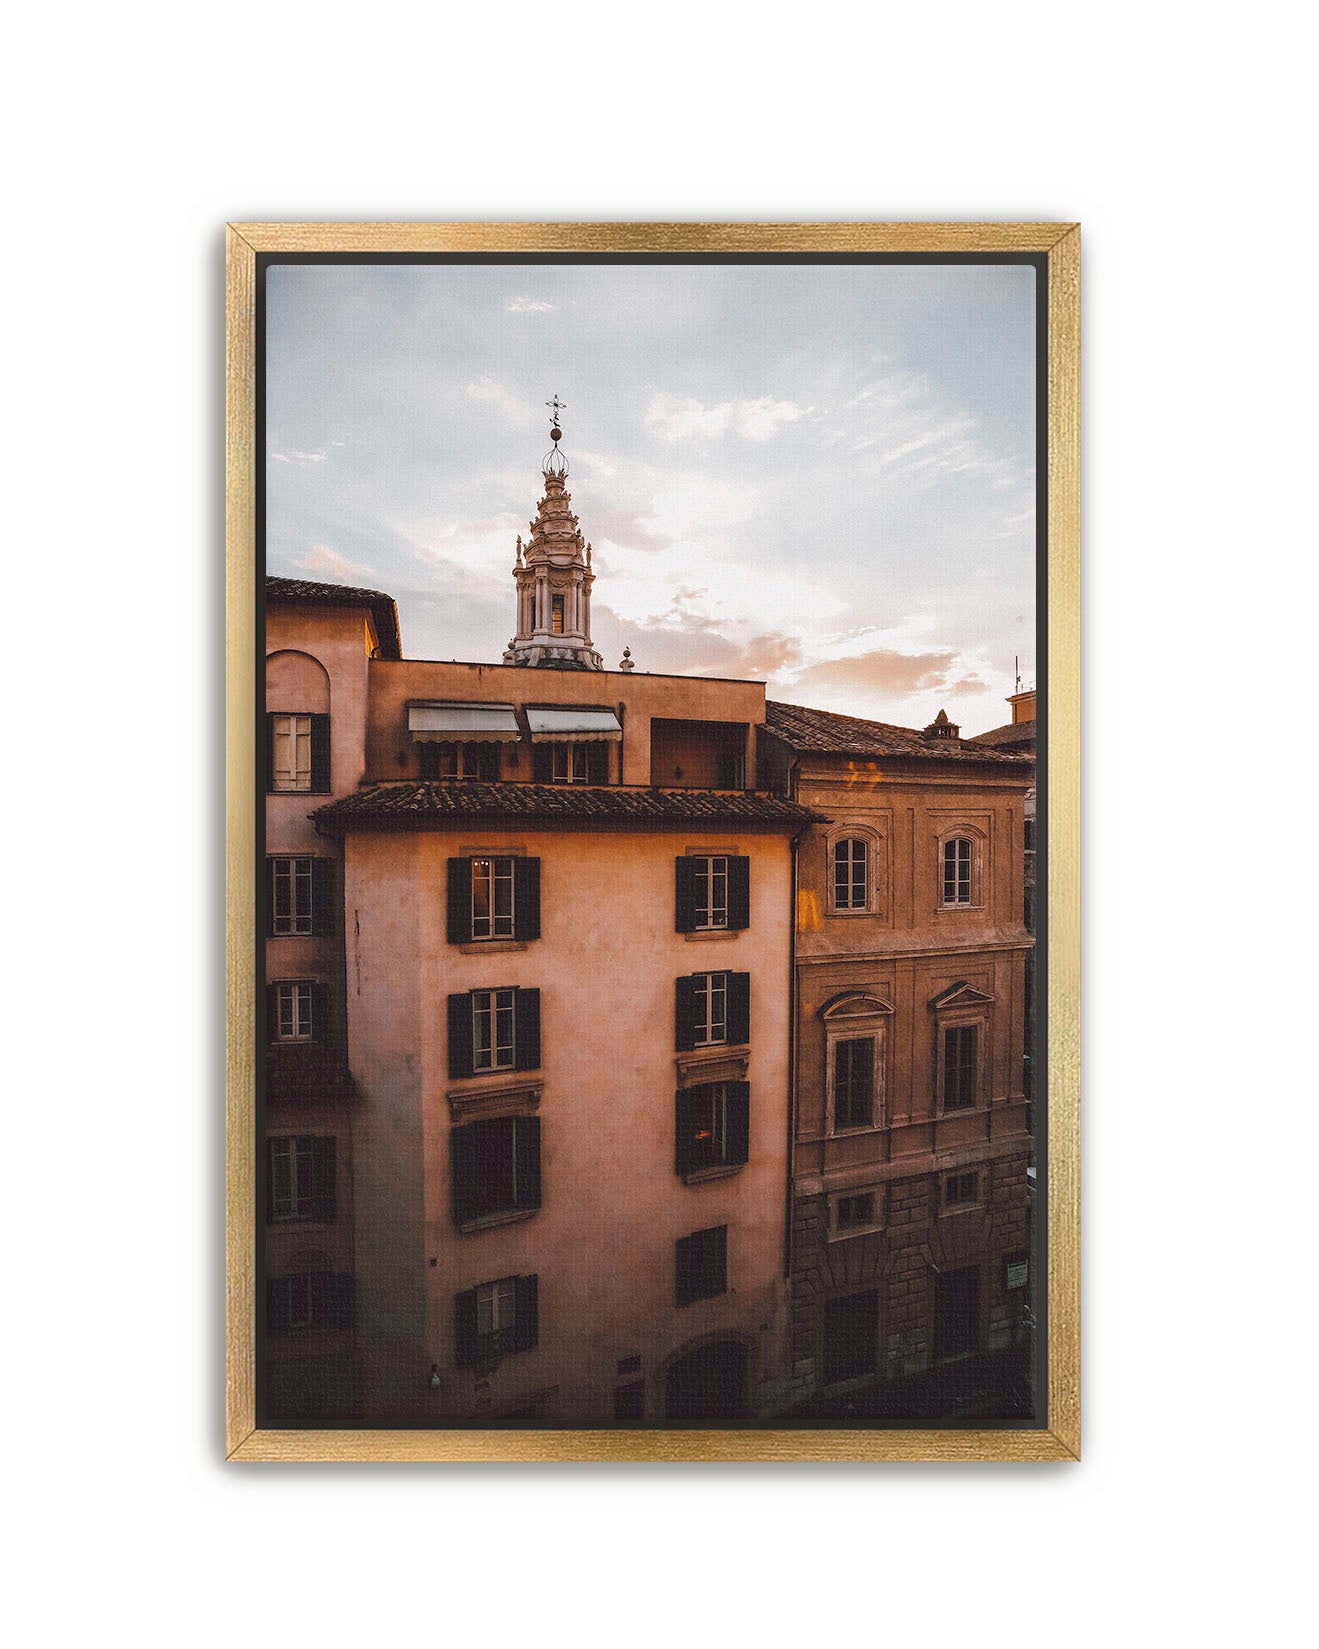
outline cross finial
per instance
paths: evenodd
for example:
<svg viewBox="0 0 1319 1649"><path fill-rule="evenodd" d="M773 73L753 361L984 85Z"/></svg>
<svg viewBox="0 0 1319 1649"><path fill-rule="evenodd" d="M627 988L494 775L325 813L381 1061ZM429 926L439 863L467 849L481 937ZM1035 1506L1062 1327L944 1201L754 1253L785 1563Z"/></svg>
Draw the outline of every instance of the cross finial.
<svg viewBox="0 0 1319 1649"><path fill-rule="evenodd" d="M544 404L551 409L552 417L551 434L556 443L561 438L560 419L561 412L566 409L566 403L561 402L556 393L552 401Z"/></svg>

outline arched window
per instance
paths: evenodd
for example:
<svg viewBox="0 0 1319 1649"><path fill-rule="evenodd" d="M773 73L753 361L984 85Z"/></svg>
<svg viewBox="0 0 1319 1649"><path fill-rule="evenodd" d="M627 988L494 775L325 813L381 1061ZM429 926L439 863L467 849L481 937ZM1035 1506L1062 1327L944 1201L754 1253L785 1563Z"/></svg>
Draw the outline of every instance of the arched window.
<svg viewBox="0 0 1319 1649"><path fill-rule="evenodd" d="M833 878L834 908L839 911L862 910L867 908L869 900L869 863L867 842L861 837L847 837L837 841L834 846Z"/></svg>
<svg viewBox="0 0 1319 1649"><path fill-rule="evenodd" d="M942 901L945 906L968 905L973 904L973 844L969 838L960 836L946 840L943 845L942 886Z"/></svg>

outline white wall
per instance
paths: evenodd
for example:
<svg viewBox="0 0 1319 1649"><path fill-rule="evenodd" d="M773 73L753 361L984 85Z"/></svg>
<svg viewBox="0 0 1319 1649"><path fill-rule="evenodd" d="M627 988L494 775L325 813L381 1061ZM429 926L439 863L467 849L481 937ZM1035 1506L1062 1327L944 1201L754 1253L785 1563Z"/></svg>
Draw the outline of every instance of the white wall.
<svg viewBox="0 0 1319 1649"><path fill-rule="evenodd" d="M1293 753L1308 750L1315 698L1300 578L1311 563L1313 330L1305 154L1311 55L1292 34L1305 13L1269 0L1243 13L1164 5L740 8L514 4L499 9L234 3L225 7L24 8L9 23L6 386L8 628L34 682L9 749L9 824L21 860L6 910L12 973L42 986L12 1037L8 1093L7 1477L21 1515L11 1545L32 1642L80 1643L117 1618L139 1645L304 1642L308 1583L320 1579L318 1642L464 1640L500 1609L501 1637L656 1643L767 1622L773 1640L854 1641L878 1613L877 1642L966 1626L980 1645L1015 1645L1062 1631L1083 1641L1280 1642L1309 1484L1279 1429L1306 1420L1312 1306L1286 1290L1294 1175L1313 1173L1282 1052L1278 993L1307 990L1287 946L1296 897L1277 888L1272 837L1230 900L1205 897L1253 838L1257 799L1290 819ZM219 1462L220 707L223 219L332 218L1080 218L1086 235L1088 929L1085 1464L1050 1468L229 1468ZM1277 1121L1251 1180L1268 1215L1247 1237L1223 1217L1232 1111L1243 1101ZM1228 775L1233 804L1196 832L1181 827Z"/></svg>

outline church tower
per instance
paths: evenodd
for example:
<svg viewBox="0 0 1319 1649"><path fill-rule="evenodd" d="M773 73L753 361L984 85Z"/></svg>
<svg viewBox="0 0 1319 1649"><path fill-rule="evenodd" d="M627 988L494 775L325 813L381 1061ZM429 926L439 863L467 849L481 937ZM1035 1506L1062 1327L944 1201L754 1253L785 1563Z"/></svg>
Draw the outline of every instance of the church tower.
<svg viewBox="0 0 1319 1649"><path fill-rule="evenodd" d="M602 656L593 649L590 632L590 590L595 578L591 568L591 545L584 540L565 485L569 467L559 445L562 435L559 416L565 405L557 397L550 403L552 447L541 462L545 488L526 546L519 534L514 571L517 599L517 631L502 659L505 664L560 669L603 670Z"/></svg>

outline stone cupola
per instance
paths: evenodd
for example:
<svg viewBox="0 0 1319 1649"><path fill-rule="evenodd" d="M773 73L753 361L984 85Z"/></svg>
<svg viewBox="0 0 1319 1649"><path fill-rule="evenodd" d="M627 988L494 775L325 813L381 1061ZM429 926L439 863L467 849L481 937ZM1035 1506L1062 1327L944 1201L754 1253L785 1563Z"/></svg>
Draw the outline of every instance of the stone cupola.
<svg viewBox="0 0 1319 1649"><path fill-rule="evenodd" d="M563 436L558 417L564 405L556 397L552 404L551 448L542 461L544 487L526 545L518 536L514 572L517 596L517 631L504 655L505 664L560 669L603 670L602 656L593 649L590 631L590 591L595 578L591 568L591 545L584 540L565 485L569 466L558 444Z"/></svg>

